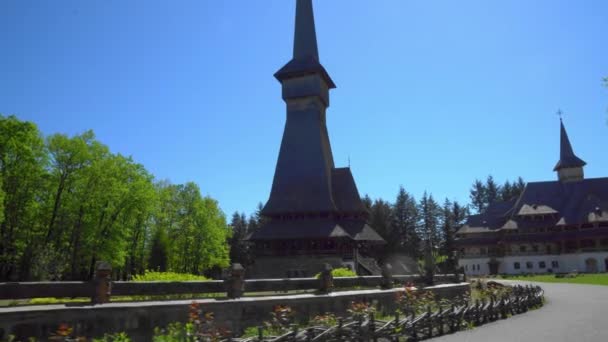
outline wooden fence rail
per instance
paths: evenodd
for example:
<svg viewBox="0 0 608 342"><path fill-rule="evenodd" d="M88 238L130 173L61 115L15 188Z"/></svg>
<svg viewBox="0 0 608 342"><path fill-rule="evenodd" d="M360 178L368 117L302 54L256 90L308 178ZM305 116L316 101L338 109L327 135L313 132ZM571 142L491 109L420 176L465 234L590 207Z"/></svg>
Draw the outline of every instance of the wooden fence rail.
<svg viewBox="0 0 608 342"><path fill-rule="evenodd" d="M10 300L46 297L63 298L85 297L98 304L110 302L112 296L145 296L224 293L230 298L237 298L242 296L244 292L284 292L296 290L318 290L322 292L327 292L333 289L341 289L361 287L384 287L388 284L422 283L424 279L421 275L395 275L346 277L336 278L331 277L309 278L263 279L244 279L244 271L239 265L227 280L168 282L140 282L110 281L108 269L104 269L97 273L95 280L88 282L14 282L0 283L0 300ZM434 283L447 283L464 281L464 274L435 275Z"/></svg>

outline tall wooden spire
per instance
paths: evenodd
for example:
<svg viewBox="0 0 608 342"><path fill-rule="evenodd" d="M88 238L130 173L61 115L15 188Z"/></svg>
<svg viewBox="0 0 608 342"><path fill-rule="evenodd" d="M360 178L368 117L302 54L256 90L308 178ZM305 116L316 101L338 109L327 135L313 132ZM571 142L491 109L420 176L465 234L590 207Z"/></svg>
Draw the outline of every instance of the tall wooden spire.
<svg viewBox="0 0 608 342"><path fill-rule="evenodd" d="M283 98L287 105L287 118L271 191L270 197L262 212L268 216L299 214L331 213L336 211L332 193L331 176L334 165L326 124L326 109L329 105L329 89L334 88L333 82L319 61L312 2L311 0L297 0L294 41L293 59L274 75L281 82Z"/></svg>
<svg viewBox="0 0 608 342"><path fill-rule="evenodd" d="M312 58L318 61L319 59L314 18L312 0L297 0L296 9L296 18L293 53L293 59L298 59L303 60Z"/></svg>

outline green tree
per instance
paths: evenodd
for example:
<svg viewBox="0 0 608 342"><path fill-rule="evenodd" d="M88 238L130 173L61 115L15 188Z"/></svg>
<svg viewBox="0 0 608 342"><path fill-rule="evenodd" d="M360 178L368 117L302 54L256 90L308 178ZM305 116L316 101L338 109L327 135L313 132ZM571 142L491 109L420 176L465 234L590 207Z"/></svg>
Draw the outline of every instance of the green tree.
<svg viewBox="0 0 608 342"><path fill-rule="evenodd" d="M163 229L157 229L152 239L151 246L150 255L148 265L148 269L161 272L167 272L168 256L168 243L166 233Z"/></svg>
<svg viewBox="0 0 608 342"><path fill-rule="evenodd" d="M425 191L419 203L419 209L418 209L420 218L419 223L419 231L423 241L424 268L427 280L428 283L432 283L432 277L435 271L436 263L436 258L438 255L439 249L442 243L442 236L439 227L439 222L441 214L441 208L434 199L432 195L428 195L426 191Z"/></svg>
<svg viewBox="0 0 608 342"><path fill-rule="evenodd" d="M376 231L389 245L384 250L385 254L389 254L395 251L396 244L392 241L393 233L392 225L393 219L393 214L392 207L390 203L381 199L375 199L370 210L369 223Z"/></svg>
<svg viewBox="0 0 608 342"><path fill-rule="evenodd" d="M366 194L362 199L362 201L365 207L368 211L369 213L371 210L373 205L373 201L372 200L368 194Z"/></svg>
<svg viewBox="0 0 608 342"><path fill-rule="evenodd" d="M457 261L455 257L456 245L456 241L455 236L456 232L463 223L468 215L468 211L466 207L461 206L457 201L452 202L446 198L441 209L441 219L440 217L442 235L442 239L440 247L440 254L446 257L445 266L445 272L454 272L457 265Z"/></svg>
<svg viewBox="0 0 608 342"><path fill-rule="evenodd" d="M441 209L437 202L434 199L432 195L430 195L425 191L418 205L419 219L419 232L423 240L430 245L433 249L437 249L441 245L442 239L442 235L439 226L439 219L441 215Z"/></svg>
<svg viewBox="0 0 608 342"><path fill-rule="evenodd" d="M392 235L389 240L398 245L397 249L415 258L419 257L420 243L420 238L417 231L418 214L418 210L415 198L410 194L401 186L398 193L393 209Z"/></svg>
<svg viewBox="0 0 608 342"><path fill-rule="evenodd" d="M499 195L501 190L500 188L494 180L493 176L489 175L486 180L485 189L485 200L484 198L486 208L491 204L499 200Z"/></svg>
<svg viewBox="0 0 608 342"><path fill-rule="evenodd" d="M479 213L483 212L487 206L486 201L487 196L486 195L486 188L484 183L477 179L476 179L470 190L470 198L472 207Z"/></svg>
<svg viewBox="0 0 608 342"><path fill-rule="evenodd" d="M517 181L513 183L512 196L515 197L519 197L523 192L525 188L526 184L522 177L518 177Z"/></svg>
<svg viewBox="0 0 608 342"><path fill-rule="evenodd" d="M33 252L35 240L41 229L38 219L40 215L40 204L39 200L43 195L43 187L47 158L43 138L34 123L20 121L14 116L5 117L0 115L0 169L2 203L2 219L0 225L0 279L4 280L15 279L25 279L29 276L23 274L22 268L26 268Z"/></svg>
<svg viewBox="0 0 608 342"><path fill-rule="evenodd" d="M232 217L230 227L232 231L232 235L229 239L230 251L230 261L240 263L245 266L249 263L248 250L245 239L248 229L249 229L247 220L245 214L240 214L236 211ZM253 216L249 219L255 221L251 224L258 225Z"/></svg>

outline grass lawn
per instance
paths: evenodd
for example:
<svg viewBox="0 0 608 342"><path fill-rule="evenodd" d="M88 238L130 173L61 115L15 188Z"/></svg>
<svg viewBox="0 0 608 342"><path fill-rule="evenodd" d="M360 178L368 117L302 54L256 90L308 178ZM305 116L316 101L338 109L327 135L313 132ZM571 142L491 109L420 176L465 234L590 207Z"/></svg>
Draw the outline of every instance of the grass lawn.
<svg viewBox="0 0 608 342"><path fill-rule="evenodd" d="M608 286L608 273L604 273L600 274L579 274L578 276L570 278L565 277L563 278L556 278L555 275L547 274L549 275L518 276L503 276L503 279L517 280L528 281L545 282L552 283L567 283L580 284L603 285Z"/></svg>

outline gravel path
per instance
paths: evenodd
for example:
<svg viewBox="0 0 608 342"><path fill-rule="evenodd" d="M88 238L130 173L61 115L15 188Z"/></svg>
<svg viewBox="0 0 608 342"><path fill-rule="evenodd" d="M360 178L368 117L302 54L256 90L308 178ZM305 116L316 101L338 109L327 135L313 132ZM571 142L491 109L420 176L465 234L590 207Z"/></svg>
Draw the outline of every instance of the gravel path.
<svg viewBox="0 0 608 342"><path fill-rule="evenodd" d="M478 342L495 342L506 341L510 342L525 341L574 342L592 341L608 342L608 286L568 284L534 283L544 288L546 303L542 308L501 320L483 325L472 330L458 332L454 334L428 340L435 342L453 342L457 341ZM505 281L505 283L511 283L530 284L523 282L513 282Z"/></svg>

